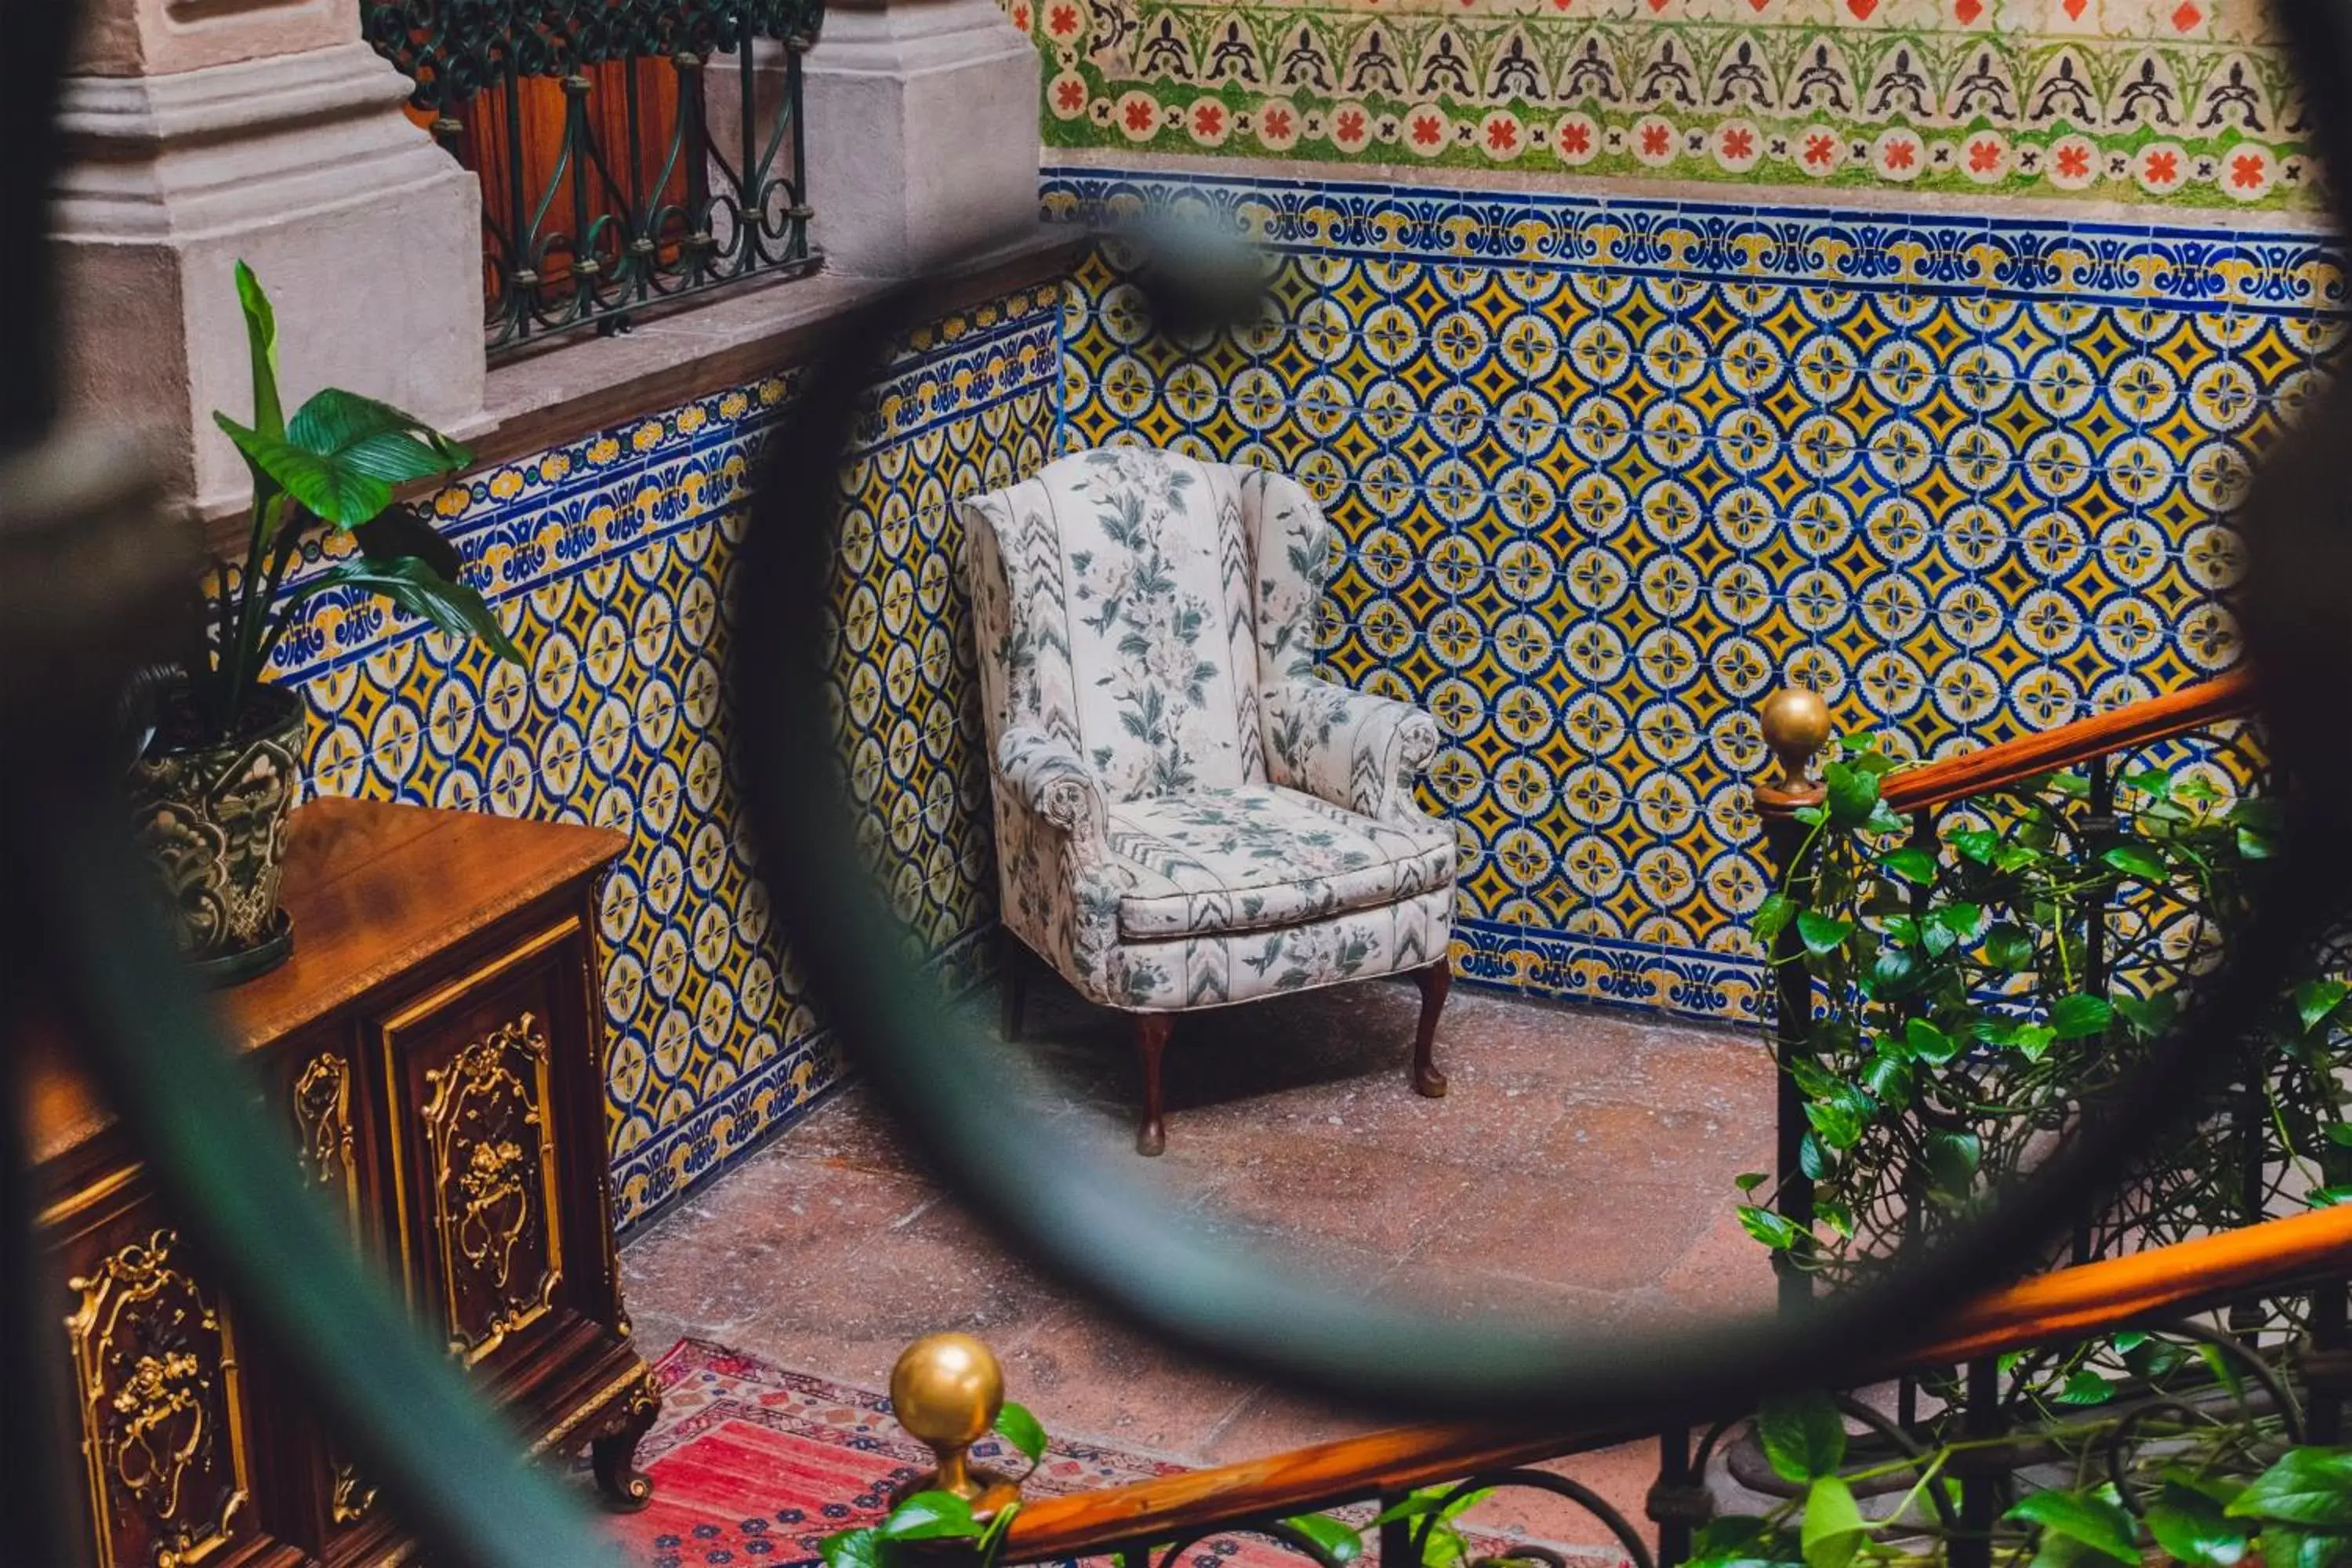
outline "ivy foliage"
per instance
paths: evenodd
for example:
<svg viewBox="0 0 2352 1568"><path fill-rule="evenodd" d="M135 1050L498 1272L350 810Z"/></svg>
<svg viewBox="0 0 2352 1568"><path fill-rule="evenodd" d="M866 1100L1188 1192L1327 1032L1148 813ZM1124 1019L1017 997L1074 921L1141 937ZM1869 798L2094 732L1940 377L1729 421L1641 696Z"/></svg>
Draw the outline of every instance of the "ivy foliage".
<svg viewBox="0 0 2352 1568"><path fill-rule="evenodd" d="M2126 1078L2175 1019L2182 983L2219 957L2221 937L2244 910L2250 868L2273 852L2274 803L2229 788L2218 766L2125 768L2116 782L2111 812L2096 813L2084 773L2055 773L1918 820L1892 810L1881 792L1896 759L1872 742L1845 740L1824 768L1824 800L1797 814L1805 835L1783 880L1753 917L1759 942L1813 974L1816 1012L1786 1064L1803 1100L1801 1174L1813 1185L1816 1226L1793 1223L1766 1174L1742 1175L1739 1218L1750 1235L1801 1266L1837 1279L1863 1271L1906 1240L1926 1239L1973 1211L1999 1180L2031 1165L2089 1104ZM2352 989L2336 978L2306 983L2246 1040L2216 1044L2243 1053L2236 1078L2259 1089L2270 1186L2246 1193L2235 1128L2211 1118L2151 1155L2116 1210L2086 1222L2092 1234L2130 1226L2142 1247L2242 1223L2284 1194L2318 1205L2347 1196L2345 1068L2352 1064Z"/></svg>

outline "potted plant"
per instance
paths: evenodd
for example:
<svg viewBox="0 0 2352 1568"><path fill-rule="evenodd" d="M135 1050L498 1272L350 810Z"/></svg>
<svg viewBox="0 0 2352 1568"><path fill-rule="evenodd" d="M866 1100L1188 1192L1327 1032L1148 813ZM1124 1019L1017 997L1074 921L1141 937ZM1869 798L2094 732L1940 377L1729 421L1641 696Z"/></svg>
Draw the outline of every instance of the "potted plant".
<svg viewBox="0 0 2352 1568"><path fill-rule="evenodd" d="M152 733L131 771L137 832L159 869L184 952L216 983L226 984L270 969L290 952L291 931L278 900L287 819L299 795L305 723L299 695L263 679L274 652L309 599L347 590L380 595L454 636L478 637L501 659L520 660L481 595L459 581L459 555L415 510L394 502L395 486L462 470L471 454L417 418L381 402L340 389L321 390L287 417L278 393L274 313L254 273L240 260L235 273L248 341L253 392L251 423L213 416L247 460L254 487L248 539L241 566L217 562L197 595L201 615L190 649L156 694ZM322 552L334 557L325 568L289 586L289 573Z"/></svg>

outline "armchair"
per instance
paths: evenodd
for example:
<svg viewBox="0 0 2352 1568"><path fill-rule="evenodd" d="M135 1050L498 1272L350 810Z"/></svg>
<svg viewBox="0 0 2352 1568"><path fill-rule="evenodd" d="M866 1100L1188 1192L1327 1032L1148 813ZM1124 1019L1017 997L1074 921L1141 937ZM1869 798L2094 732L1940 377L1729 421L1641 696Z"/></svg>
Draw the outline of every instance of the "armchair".
<svg viewBox="0 0 2352 1568"><path fill-rule="evenodd" d="M1004 929L1094 1002L1132 1014L1145 1086L1138 1150L1156 1155L1164 1146L1160 1064L1176 1014L1350 980L1411 972L1422 990L1412 1081L1423 1095L1443 1096L1447 1082L1433 1064L1434 1028L1446 994L1457 848L1453 829L1419 810L1410 786L1439 743L1434 721L1412 705L1337 686L1314 676L1310 620L1322 591L1332 530L1307 492L1286 477L1135 447L1076 453L1021 483L964 501L967 562L988 735ZM1019 1027L1020 965L1007 963L1007 1034Z"/></svg>

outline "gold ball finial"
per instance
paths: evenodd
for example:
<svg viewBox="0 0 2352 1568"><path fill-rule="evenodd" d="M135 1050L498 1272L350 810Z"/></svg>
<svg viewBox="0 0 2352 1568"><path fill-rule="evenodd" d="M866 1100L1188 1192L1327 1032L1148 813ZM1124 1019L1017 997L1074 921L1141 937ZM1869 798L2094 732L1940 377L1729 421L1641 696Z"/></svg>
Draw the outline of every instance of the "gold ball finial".
<svg viewBox="0 0 2352 1568"><path fill-rule="evenodd" d="M1003 1405L1004 1385L1002 1367L992 1351L978 1338L958 1331L925 1336L907 1347L893 1367L889 1388L893 1413L902 1428L930 1448L940 1463L935 1473L919 1479L912 1489L948 1489L973 1503L975 1515L986 1515L1017 1496L1017 1488L1004 1476L970 1465L967 1450L992 1430Z"/></svg>
<svg viewBox="0 0 2352 1568"><path fill-rule="evenodd" d="M898 1359L891 1375L889 1392L896 1418L909 1434L934 1448L943 1446L969 1447L990 1432L1004 1400L1002 1367L985 1342L961 1332L942 1332L924 1337L909 1345Z"/></svg>
<svg viewBox="0 0 2352 1568"><path fill-rule="evenodd" d="M1828 705L1817 692L1802 687L1788 687L1773 692L1763 704L1759 716L1763 740L1780 762L1779 776L1757 787L1760 805L1774 795L1786 799L1810 796L1819 788L1810 779L1810 762L1830 738L1832 721Z"/></svg>

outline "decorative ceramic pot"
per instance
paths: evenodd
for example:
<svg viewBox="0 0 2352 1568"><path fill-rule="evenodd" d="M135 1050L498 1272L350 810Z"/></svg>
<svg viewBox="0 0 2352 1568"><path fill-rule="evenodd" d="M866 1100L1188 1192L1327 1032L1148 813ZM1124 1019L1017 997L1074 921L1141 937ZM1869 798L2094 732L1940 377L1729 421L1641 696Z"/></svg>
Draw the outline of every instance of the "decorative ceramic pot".
<svg viewBox="0 0 2352 1568"><path fill-rule="evenodd" d="M160 730L131 768L129 784L138 837L158 871L166 905L189 959L215 984L231 984L272 969L291 952L291 930L278 901L288 819L298 797L306 713L298 694L264 684L248 694L236 736L218 742L194 742L173 737L189 734L184 689L165 695Z"/></svg>

